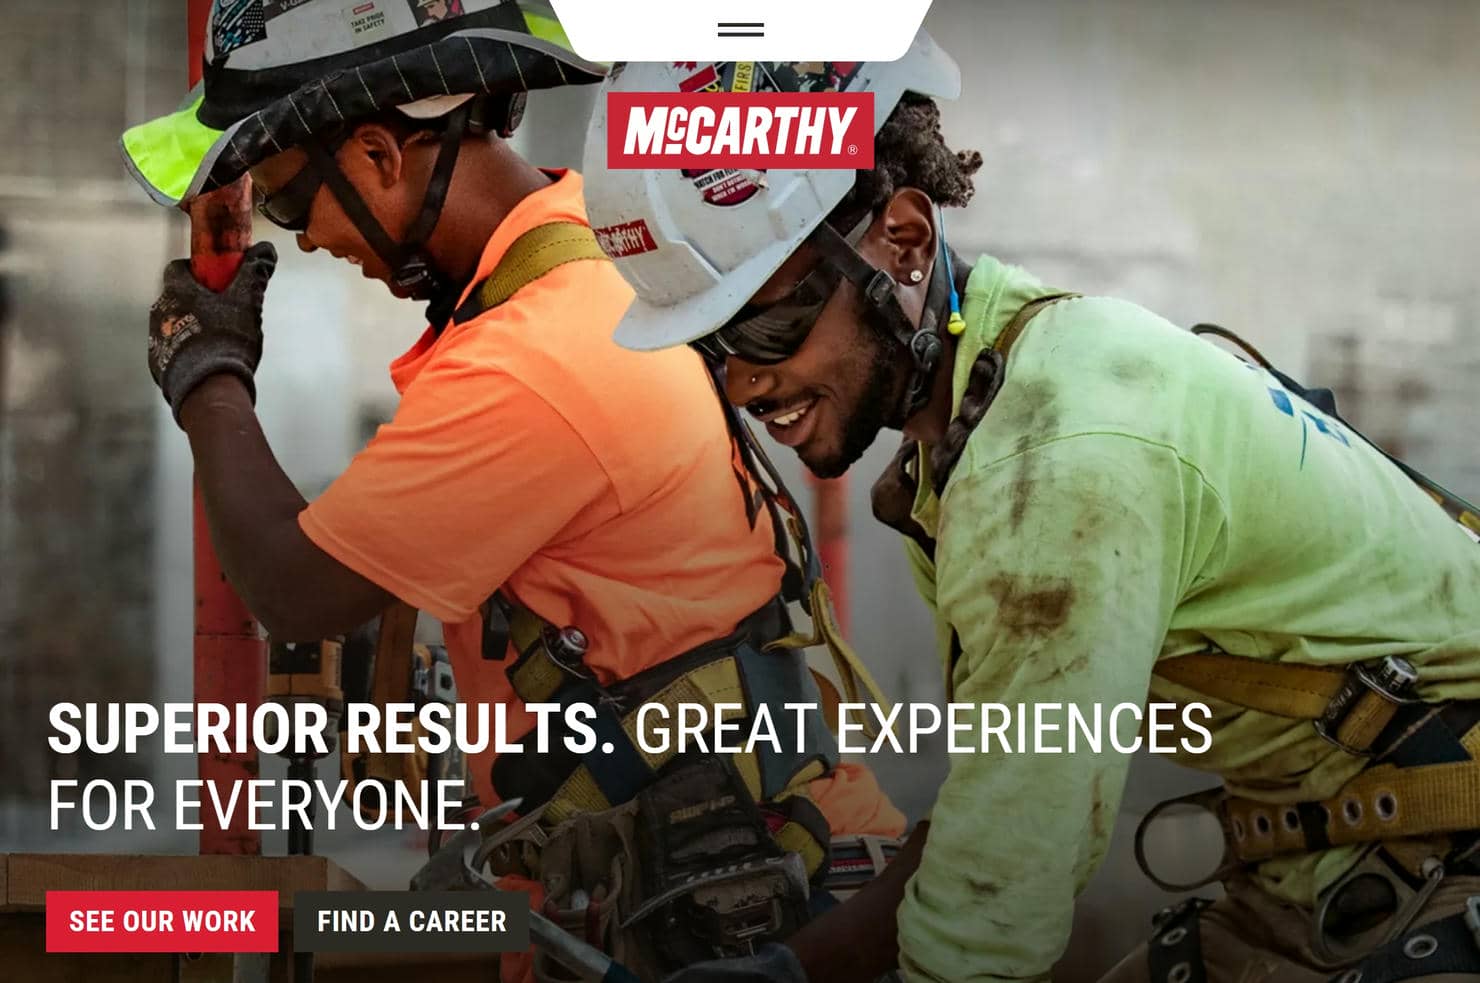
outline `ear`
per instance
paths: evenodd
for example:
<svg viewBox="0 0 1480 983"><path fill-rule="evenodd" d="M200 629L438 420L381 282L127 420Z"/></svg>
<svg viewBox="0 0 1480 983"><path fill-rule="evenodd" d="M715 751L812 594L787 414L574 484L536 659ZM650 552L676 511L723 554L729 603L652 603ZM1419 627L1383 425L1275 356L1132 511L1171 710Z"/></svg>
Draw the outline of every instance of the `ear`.
<svg viewBox="0 0 1480 983"><path fill-rule="evenodd" d="M911 272L918 271L928 274L932 267L937 251L934 205L928 195L918 189L905 188L896 192L884 208L879 225L894 267L888 270L896 279L908 283Z"/></svg>
<svg viewBox="0 0 1480 983"><path fill-rule="evenodd" d="M401 180L406 162L402 146L393 132L380 124L370 123L359 125L341 153L353 156L345 162L347 169L363 170L373 172L373 180L383 189L389 189Z"/></svg>

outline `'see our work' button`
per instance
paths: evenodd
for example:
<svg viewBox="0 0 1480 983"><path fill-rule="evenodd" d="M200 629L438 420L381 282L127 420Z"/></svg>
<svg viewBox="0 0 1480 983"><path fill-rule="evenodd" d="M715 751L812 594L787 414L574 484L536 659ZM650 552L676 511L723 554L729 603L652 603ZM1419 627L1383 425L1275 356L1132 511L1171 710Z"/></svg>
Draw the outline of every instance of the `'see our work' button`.
<svg viewBox="0 0 1480 983"><path fill-rule="evenodd" d="M45 898L46 951L54 953L149 953L153 952L228 953L268 953L278 951L278 893L273 891L47 891Z"/></svg>
<svg viewBox="0 0 1480 983"><path fill-rule="evenodd" d="M530 947L528 897L525 893L494 891L459 891L437 892L416 891L300 892L294 898L294 949L305 952L374 952L395 953L524 951Z"/></svg>

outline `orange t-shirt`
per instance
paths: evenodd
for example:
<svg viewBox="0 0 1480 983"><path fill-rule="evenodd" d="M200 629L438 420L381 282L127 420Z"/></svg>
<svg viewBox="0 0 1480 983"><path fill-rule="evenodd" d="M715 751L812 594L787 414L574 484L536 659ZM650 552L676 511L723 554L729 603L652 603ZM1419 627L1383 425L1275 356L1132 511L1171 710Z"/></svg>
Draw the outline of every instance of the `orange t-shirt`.
<svg viewBox="0 0 1480 983"><path fill-rule="evenodd" d="M480 607L500 586L551 623L578 625L590 639L586 662L604 683L628 677L726 633L776 594L782 570L767 516L749 525L719 400L698 356L686 348L639 354L616 346L610 335L633 296L612 263L582 260L559 267L475 319L427 333L390 368L401 399L397 412L335 482L300 514L301 529L322 550L396 596L442 620L461 700L507 704L511 739L535 725L505 675L508 663L482 660ZM810 789L835 832L898 834L904 822L866 770L845 766ZM495 231L480 260L474 283L490 274L515 238L551 220L586 222L579 174L565 172L517 205ZM471 761L475 792L485 804L498 801L490 779L493 753Z"/></svg>

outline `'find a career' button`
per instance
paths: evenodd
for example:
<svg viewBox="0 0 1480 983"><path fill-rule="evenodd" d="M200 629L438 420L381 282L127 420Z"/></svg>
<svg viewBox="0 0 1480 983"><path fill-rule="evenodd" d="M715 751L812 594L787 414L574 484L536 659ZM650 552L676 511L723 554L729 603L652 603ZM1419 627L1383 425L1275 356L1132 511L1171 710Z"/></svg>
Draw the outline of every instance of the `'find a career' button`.
<svg viewBox="0 0 1480 983"><path fill-rule="evenodd" d="M303 952L492 952L528 950L530 943L527 894L512 892L484 891L432 892L408 891L380 892L299 892L294 899L294 949Z"/></svg>

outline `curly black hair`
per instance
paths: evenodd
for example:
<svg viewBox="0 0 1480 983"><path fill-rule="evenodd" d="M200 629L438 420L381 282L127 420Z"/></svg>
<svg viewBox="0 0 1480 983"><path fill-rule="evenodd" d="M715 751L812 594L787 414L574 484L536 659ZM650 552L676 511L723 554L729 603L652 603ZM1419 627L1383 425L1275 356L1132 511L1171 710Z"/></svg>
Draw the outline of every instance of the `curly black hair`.
<svg viewBox="0 0 1480 983"><path fill-rule="evenodd" d="M858 172L853 188L829 216L829 222L844 233L867 214L876 214L901 188L915 188L925 193L938 205L945 207L964 207L974 195L973 177L983 164L982 155L976 151L952 151L946 144L941 132L939 107L932 98L907 91L875 137L875 163L872 170Z"/></svg>

